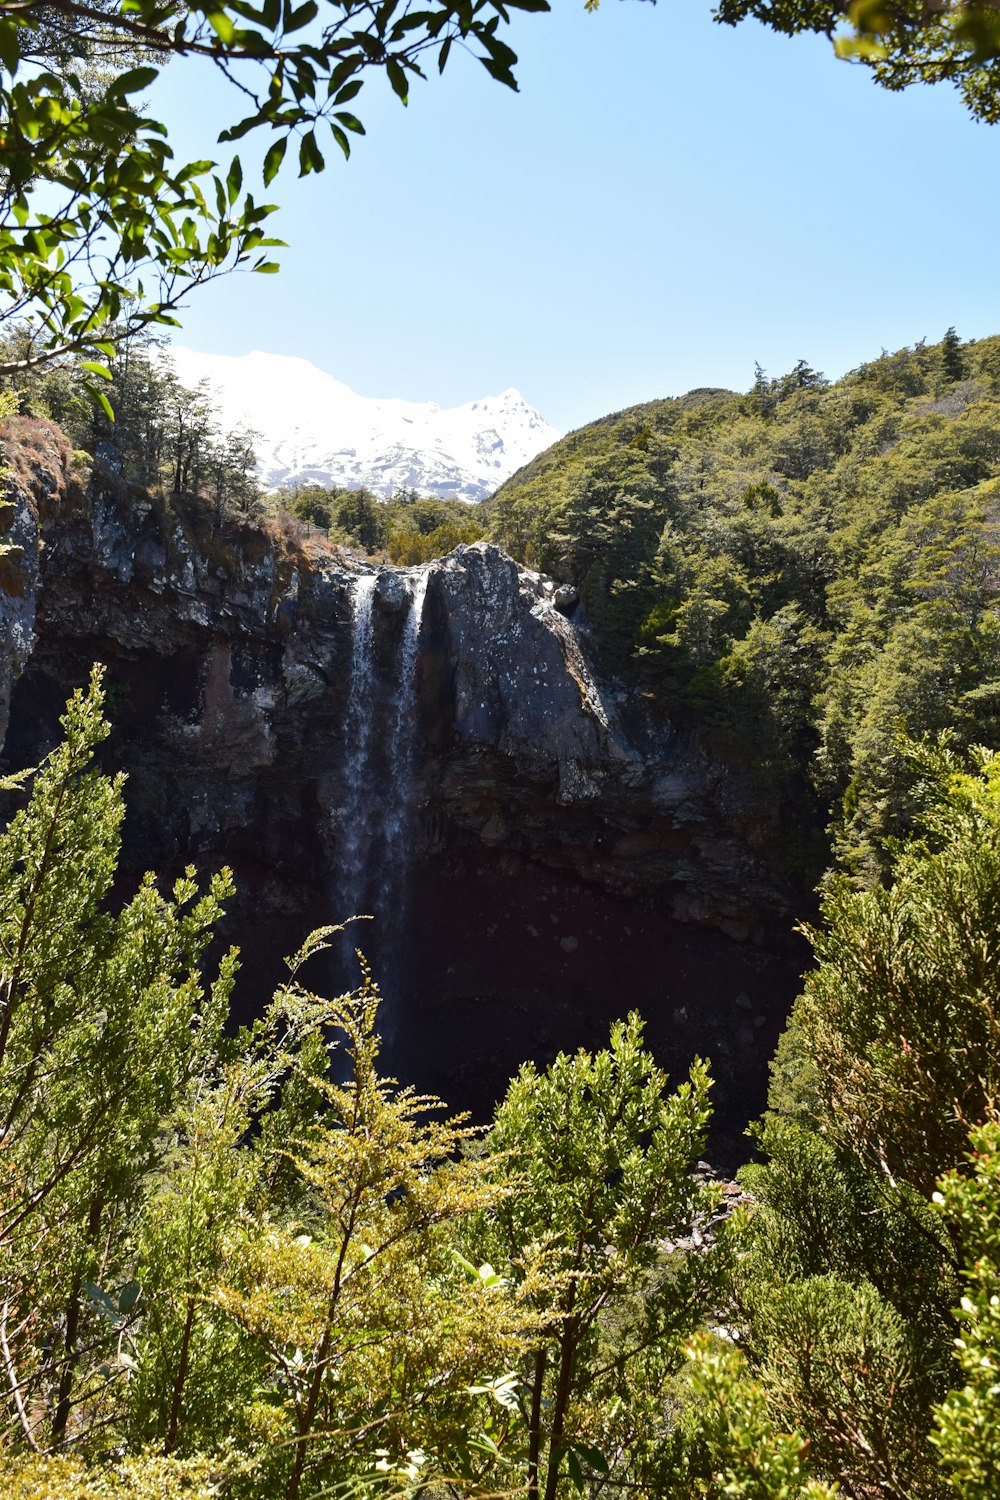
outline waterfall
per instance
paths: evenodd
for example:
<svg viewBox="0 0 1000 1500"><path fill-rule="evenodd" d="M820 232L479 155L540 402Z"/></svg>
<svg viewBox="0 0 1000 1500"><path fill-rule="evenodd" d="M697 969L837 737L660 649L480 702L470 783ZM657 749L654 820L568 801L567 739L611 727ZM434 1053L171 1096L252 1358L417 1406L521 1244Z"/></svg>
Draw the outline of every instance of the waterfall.
<svg viewBox="0 0 1000 1500"><path fill-rule="evenodd" d="M375 910L383 967L381 981L390 993L399 988L401 962L405 960L408 933L407 910L409 849L414 831L416 754L417 664L425 598L429 577L426 569L410 581L410 602L398 653L398 681L387 733L387 782L383 813L381 866Z"/></svg>
<svg viewBox="0 0 1000 1500"><path fill-rule="evenodd" d="M372 611L377 574L358 576L352 595L352 650L350 686L344 728L343 771L344 792L339 816L340 830L334 897L335 918L340 922L365 911L366 869L370 849L369 807L373 791L371 755L373 738L374 636ZM357 926L351 926L345 935L343 956L346 963L352 961L355 947L363 945L363 935Z"/></svg>
<svg viewBox="0 0 1000 1500"><path fill-rule="evenodd" d="M399 992L408 933L407 910L409 849L414 829L416 756L417 674L420 638L429 572L425 569L406 578L408 603L391 680L382 681L376 669L373 611L377 574L360 577L354 589L351 676L344 734L343 780L335 896L338 920L361 913L375 917L371 928L352 926L345 937L346 983L357 982L352 953L359 947L367 954L384 996L381 1026L384 1037L391 1028L390 1000Z"/></svg>

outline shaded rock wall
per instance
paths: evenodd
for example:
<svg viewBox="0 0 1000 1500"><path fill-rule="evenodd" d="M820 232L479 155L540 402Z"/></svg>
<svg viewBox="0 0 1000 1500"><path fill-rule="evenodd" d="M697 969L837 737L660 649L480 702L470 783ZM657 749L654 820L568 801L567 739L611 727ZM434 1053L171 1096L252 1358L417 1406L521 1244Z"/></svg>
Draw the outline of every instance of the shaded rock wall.
<svg viewBox="0 0 1000 1500"><path fill-rule="evenodd" d="M779 876L781 829L746 777L711 757L695 738L647 723L640 704L595 672L584 626L552 581L520 568L496 548L478 543L430 565L417 660L411 747L415 780L409 871L411 930L358 931L368 952L396 955L392 1063L397 1072L482 1113L521 1059L604 1039L608 1021L636 1004L647 1016L660 1055L676 1067L707 1049L724 1086L724 1121L735 1127L760 1105L765 1062L795 984L801 955L790 942L791 913L802 900ZM229 925L247 953L242 1004L257 1005L308 927L347 914L330 911L348 797L344 735L351 674L354 593L365 563L251 526L218 525L206 509L174 510L99 473L86 489L74 485L55 431L13 422L7 435L19 479L6 541L20 549L0 574L0 716L9 706L6 763L29 764L56 739L61 704L97 659L106 662L115 729L108 756L128 771L125 859L130 869L233 864L242 891ZM413 591L400 569L380 569L373 598L373 725L383 724L398 684L400 644Z"/></svg>

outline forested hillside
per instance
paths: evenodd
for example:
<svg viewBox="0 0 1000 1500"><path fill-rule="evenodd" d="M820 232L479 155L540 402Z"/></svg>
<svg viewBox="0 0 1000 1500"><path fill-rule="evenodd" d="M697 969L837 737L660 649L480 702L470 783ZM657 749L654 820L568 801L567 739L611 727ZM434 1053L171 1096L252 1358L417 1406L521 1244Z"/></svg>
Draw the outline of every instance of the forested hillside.
<svg viewBox="0 0 1000 1500"><path fill-rule="evenodd" d="M577 583L607 661L673 720L696 722L752 763L795 808L802 827L839 803L838 851L853 869L872 865L880 837L910 826L910 777L895 748L899 732L949 731L957 743L994 742L1000 726L997 595L1000 588L1000 337L963 345L951 329L943 342L883 355L832 385L802 362L787 376L770 380L762 370L747 395L709 389L632 408L572 433L513 477L485 507L491 534L521 559Z"/></svg>

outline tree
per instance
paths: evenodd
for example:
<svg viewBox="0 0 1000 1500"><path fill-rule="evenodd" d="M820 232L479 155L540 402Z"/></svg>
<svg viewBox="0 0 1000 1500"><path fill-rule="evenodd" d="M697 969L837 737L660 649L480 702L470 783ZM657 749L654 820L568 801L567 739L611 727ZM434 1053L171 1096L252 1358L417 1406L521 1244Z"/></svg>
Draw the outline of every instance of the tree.
<svg viewBox="0 0 1000 1500"><path fill-rule="evenodd" d="M684 1500L834 1500L836 1491L811 1477L808 1442L797 1433L776 1429L765 1389L748 1377L745 1361L736 1350L703 1334L690 1342L684 1376L689 1388L682 1417L679 1450L671 1473L665 1477L659 1494Z"/></svg>
<svg viewBox="0 0 1000 1500"><path fill-rule="evenodd" d="M1000 19L990 4L945 0L928 7L922 0L850 0L846 4L839 0L719 0L715 19L732 26L751 16L783 34L815 33L832 38L839 56L870 69L876 81L885 88L898 91L915 82L950 82L958 88L974 117L993 123L1000 118Z"/></svg>
<svg viewBox="0 0 1000 1500"><path fill-rule="evenodd" d="M190 872L175 883L171 897L162 897L149 876L114 918L106 908L117 860L123 814L122 781L94 770L93 754L109 730L101 715L100 674L95 672L88 692L74 695L63 721L67 738L36 776L29 805L15 816L0 842L0 1130L3 1195L0 1207L0 1344L16 1427L30 1447L61 1443L123 1374L122 1340L138 1296L128 1259L128 1233L153 1159L161 1123L217 1048L234 973L234 956L224 958L215 984L204 986L199 965L230 884L223 873L200 898Z"/></svg>
<svg viewBox="0 0 1000 1500"><path fill-rule="evenodd" d="M911 755L922 776L926 836L894 850L888 884L860 892L842 880L835 883L823 902L824 926L809 931L818 963L795 1010L798 1036L811 1061L826 1135L842 1144L888 1183L905 1183L928 1198L939 1176L962 1160L969 1126L984 1119L990 1101L1000 1098L1000 1021L993 986L1000 936L1000 756L983 750L977 756L978 774L964 773L956 756L913 749Z"/></svg>
<svg viewBox="0 0 1000 1500"><path fill-rule="evenodd" d="M443 70L455 45L474 51L493 78L514 88L514 54L499 34L511 10L547 11L549 0L425 0L418 8L402 0L373 7L358 0L261 0L202 0L189 6L176 0L23 0L0 10L0 319L30 319L32 338L17 360L0 363L3 375L73 352L88 356L93 376L105 375L115 325L175 324L177 307L191 290L238 266L263 273L276 270L264 226L273 208L245 193L239 156L223 171L208 159L175 165L164 126L146 112L141 98L169 61L200 59L218 70L233 86L238 106L221 139L230 143L258 130L270 139L262 160L265 186L274 179L294 138L300 176L324 169L323 134L348 155L351 136L364 130L350 107L370 72L384 72L402 102L430 60ZM94 87L93 65L110 62L114 71Z"/></svg>
<svg viewBox="0 0 1000 1500"><path fill-rule="evenodd" d="M697 1318L699 1279L710 1275L708 1267L664 1254L664 1241L684 1231L709 1198L688 1173L699 1151L709 1115L707 1068L696 1063L689 1080L668 1096L665 1076L642 1046L642 1023L635 1013L612 1027L609 1048L597 1053L560 1054L544 1074L525 1064L497 1111L485 1146L505 1176L511 1173L522 1189L500 1202L480 1231L498 1264L522 1262L527 1246L541 1246L552 1280L534 1293L534 1304L546 1327L528 1361L521 1404L528 1433L526 1486L530 1500L552 1500L563 1491L565 1475L581 1489L586 1475L631 1481L634 1461L656 1438L664 1421L664 1384L679 1358L679 1341Z"/></svg>
<svg viewBox="0 0 1000 1500"><path fill-rule="evenodd" d="M479 1489L470 1444L482 1427L481 1405L492 1394L483 1377L501 1380L538 1324L529 1300L539 1278L530 1271L524 1290L515 1297L507 1280L456 1255L454 1225L503 1201L512 1190L481 1161L460 1151L474 1133L459 1118L435 1119L441 1103L378 1075L377 990L367 977L358 993L319 1006L345 1045L346 1078L317 1074L309 1079L320 1106L314 1120L287 1143L302 1192L293 1217L256 1216L230 1227L230 1280L217 1288L213 1300L240 1327L262 1356L261 1416L267 1415L265 1462L288 1500L381 1470L401 1479L412 1465L422 1482L461 1471L467 1495ZM295 980L295 972L330 933L314 934L293 964L293 978L279 1002L293 1013L318 1004Z"/></svg>
<svg viewBox="0 0 1000 1500"><path fill-rule="evenodd" d="M931 1435L953 1493L962 1500L993 1500L1000 1466L1000 1382L998 1378L998 1351L1000 1347L1000 1127L994 1118L971 1133L969 1160L943 1178L934 1202L964 1245L964 1293L960 1306L961 1337L956 1340L957 1362L965 1383L952 1391L936 1412L936 1431Z"/></svg>
<svg viewBox="0 0 1000 1500"><path fill-rule="evenodd" d="M813 1472L842 1483L848 1493L937 1497L943 1489L935 1442L956 1475L955 1492L978 1497L996 1489L989 1432L995 1417L990 1349L995 1335L996 1135L990 1120L1000 1089L995 977L1000 936L1000 757L982 750L969 773L954 754L914 749L923 782L923 835L891 847L886 883L861 892L842 879L823 900L823 926L810 931L817 960L778 1054L768 1115L755 1132L767 1161L744 1170L754 1209L733 1230L738 1251L730 1320L776 1425L797 1430L808 1442ZM955 1318L963 1271L969 1290L960 1315L967 1337L958 1348L967 1386L942 1402L954 1380ZM935 1212L932 1199L944 1174L947 1213ZM982 1157L968 1159L969 1130Z"/></svg>
<svg viewBox="0 0 1000 1500"><path fill-rule="evenodd" d="M954 382L962 379L965 372L965 364L962 354L962 344L954 326L950 326L943 337L941 347L941 367L944 378L948 381Z"/></svg>

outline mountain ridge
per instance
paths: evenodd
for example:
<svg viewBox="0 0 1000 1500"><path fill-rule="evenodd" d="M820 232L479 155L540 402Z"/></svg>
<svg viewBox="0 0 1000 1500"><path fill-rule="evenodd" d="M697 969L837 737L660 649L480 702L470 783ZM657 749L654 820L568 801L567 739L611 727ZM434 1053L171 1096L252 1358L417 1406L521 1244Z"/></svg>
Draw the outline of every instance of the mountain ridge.
<svg viewBox="0 0 1000 1500"><path fill-rule="evenodd" d="M297 482L367 488L383 499L404 488L442 498L455 497L472 502L481 500L561 436L513 387L448 409L438 403L362 397L334 377L301 357L252 352L241 356L204 354L179 345L164 351L184 386L208 382L222 422L229 428L248 427L258 435L254 444L261 481L271 490Z"/></svg>

